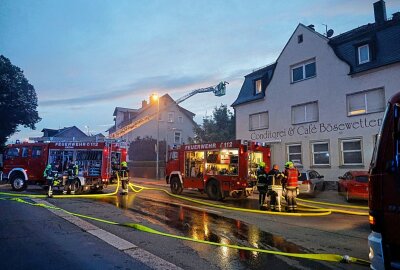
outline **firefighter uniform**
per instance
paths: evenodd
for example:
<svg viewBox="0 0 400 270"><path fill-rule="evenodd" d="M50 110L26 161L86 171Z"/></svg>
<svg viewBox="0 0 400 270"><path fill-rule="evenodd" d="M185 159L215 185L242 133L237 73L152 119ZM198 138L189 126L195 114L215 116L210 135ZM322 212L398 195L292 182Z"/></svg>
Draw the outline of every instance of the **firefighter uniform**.
<svg viewBox="0 0 400 270"><path fill-rule="evenodd" d="M43 174L44 178L46 178L48 186L48 192L47 196L50 198L53 197L53 190L54 178L54 174L52 170L52 166L49 164L48 164L45 169Z"/></svg>
<svg viewBox="0 0 400 270"><path fill-rule="evenodd" d="M68 177L66 185L64 187L63 194L67 194L69 189L70 193L71 194L75 194L75 179L78 174L79 170L79 168L77 164L70 163L67 170Z"/></svg>
<svg viewBox="0 0 400 270"><path fill-rule="evenodd" d="M265 170L265 164L264 162L260 162L259 167L256 173L257 175L257 187L259 194L259 208L263 210L264 206L267 190L268 186L267 185L267 174Z"/></svg>
<svg viewBox="0 0 400 270"><path fill-rule="evenodd" d="M300 175L299 171L295 168L292 162L287 162L285 165L286 169L285 170L285 181L284 185L286 190L286 196L285 198L287 203L287 207L286 209L287 211L291 211L293 212L297 210L297 204L296 200L298 187L298 179Z"/></svg>
<svg viewBox="0 0 400 270"><path fill-rule="evenodd" d="M269 198L270 209L273 211L281 211L281 207L282 185L282 180L284 177L283 173L280 172L279 169L278 165L274 164L273 169L269 172L268 173L268 192L267 194Z"/></svg>
<svg viewBox="0 0 400 270"><path fill-rule="evenodd" d="M122 189L121 195L126 195L128 194L129 176L129 172L128 165L126 161L122 161L121 163L120 170L121 179Z"/></svg>

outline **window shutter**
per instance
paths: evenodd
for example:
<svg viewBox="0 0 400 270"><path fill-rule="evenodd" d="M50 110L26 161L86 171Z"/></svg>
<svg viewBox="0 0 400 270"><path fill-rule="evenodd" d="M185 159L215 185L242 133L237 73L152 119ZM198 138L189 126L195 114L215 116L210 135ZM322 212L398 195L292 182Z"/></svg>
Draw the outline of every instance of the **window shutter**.
<svg viewBox="0 0 400 270"><path fill-rule="evenodd" d="M260 128L267 128L268 126L268 113L266 112L261 114L260 115Z"/></svg>
<svg viewBox="0 0 400 270"><path fill-rule="evenodd" d="M385 104L384 93L383 89L376 89L378 90L371 91L367 93L367 112L374 112L383 111L385 107Z"/></svg>
<svg viewBox="0 0 400 270"><path fill-rule="evenodd" d="M317 121L318 119L318 106L316 102L312 102L314 103L307 104L307 122L310 121Z"/></svg>
<svg viewBox="0 0 400 270"><path fill-rule="evenodd" d="M299 106L296 106L292 107L292 122L293 124L297 124L300 123L305 122L305 106L303 105Z"/></svg>
<svg viewBox="0 0 400 270"><path fill-rule="evenodd" d="M349 114L356 114L352 112L363 111L359 113L365 113L365 94L363 93L358 93L360 94L349 95L348 98L348 104Z"/></svg>

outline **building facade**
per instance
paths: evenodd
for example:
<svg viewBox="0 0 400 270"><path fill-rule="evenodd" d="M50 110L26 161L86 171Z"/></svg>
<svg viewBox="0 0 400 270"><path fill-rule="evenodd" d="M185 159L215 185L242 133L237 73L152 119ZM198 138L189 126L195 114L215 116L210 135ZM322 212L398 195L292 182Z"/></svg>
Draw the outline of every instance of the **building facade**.
<svg viewBox="0 0 400 270"><path fill-rule="evenodd" d="M193 138L194 134L193 129L196 125L193 119L195 114L181 107L167 94L160 97L158 101L153 100L150 98L149 102L145 101L142 101L142 107L138 109L131 109L116 107L114 113L114 126L107 131L111 133L133 122L153 114L159 112L159 116L152 119L139 127L132 130L120 138L130 142L138 138L150 138L157 139L157 129L159 141L165 140L169 146L178 145L188 142L189 138Z"/></svg>
<svg viewBox="0 0 400 270"><path fill-rule="evenodd" d="M325 176L325 180L335 180L347 170L368 170L377 133L381 124L387 100L400 89L400 15L396 12L391 20L386 20L385 1L379 1L374 4L375 22L357 28L337 36L329 38L316 32L312 26L298 25L275 63L246 75L239 96L233 104L236 116L236 138L259 141L270 145L272 162L282 166L288 160L294 161L302 169L315 169Z"/></svg>

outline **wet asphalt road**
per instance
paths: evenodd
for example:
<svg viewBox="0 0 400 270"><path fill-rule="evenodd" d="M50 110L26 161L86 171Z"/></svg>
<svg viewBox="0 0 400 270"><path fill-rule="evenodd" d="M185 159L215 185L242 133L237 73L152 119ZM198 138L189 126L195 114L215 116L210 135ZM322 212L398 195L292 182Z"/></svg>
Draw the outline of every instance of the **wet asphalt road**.
<svg viewBox="0 0 400 270"><path fill-rule="evenodd" d="M131 193L128 197L115 196L98 200L78 199L49 199L53 204L68 210L121 222L129 222L140 223L161 231L207 241L269 249L287 252L310 253L331 253L346 254L367 259L366 238L369 232L368 224L365 217L360 217L334 214L328 217L280 217L250 213L233 212L209 207L204 207L188 202L175 199L157 191L145 191L138 194ZM208 245L167 238L136 231L126 228L93 222L97 226L107 230L131 242L152 253L185 269L267 269L272 267L276 269L366 269L366 267L333 263L323 263L307 260L258 253ZM257 205L256 197L243 200L226 200L223 204L256 209ZM194 198L207 199L204 195L191 191L185 191L184 194ZM335 196L327 193L326 197Z"/></svg>

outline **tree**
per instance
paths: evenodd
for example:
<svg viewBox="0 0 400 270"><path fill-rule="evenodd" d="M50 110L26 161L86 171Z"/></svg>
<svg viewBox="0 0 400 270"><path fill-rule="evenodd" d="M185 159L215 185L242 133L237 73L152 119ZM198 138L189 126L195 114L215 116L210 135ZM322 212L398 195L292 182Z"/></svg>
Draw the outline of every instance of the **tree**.
<svg viewBox="0 0 400 270"><path fill-rule="evenodd" d="M21 125L27 128L35 129L35 124L41 120L37 111L38 101L36 93L34 88L25 77L22 70L18 67L13 65L10 60L2 55L0 55L0 116L1 114L0 123L0 148L4 147L8 137L18 131L17 126Z"/></svg>
<svg viewBox="0 0 400 270"><path fill-rule="evenodd" d="M211 117L203 117L203 124L194 128L195 137L192 141L194 143L199 143L220 141L231 140L235 139L235 117L233 113L228 109L227 105L220 104L222 105L219 107L215 107Z"/></svg>

